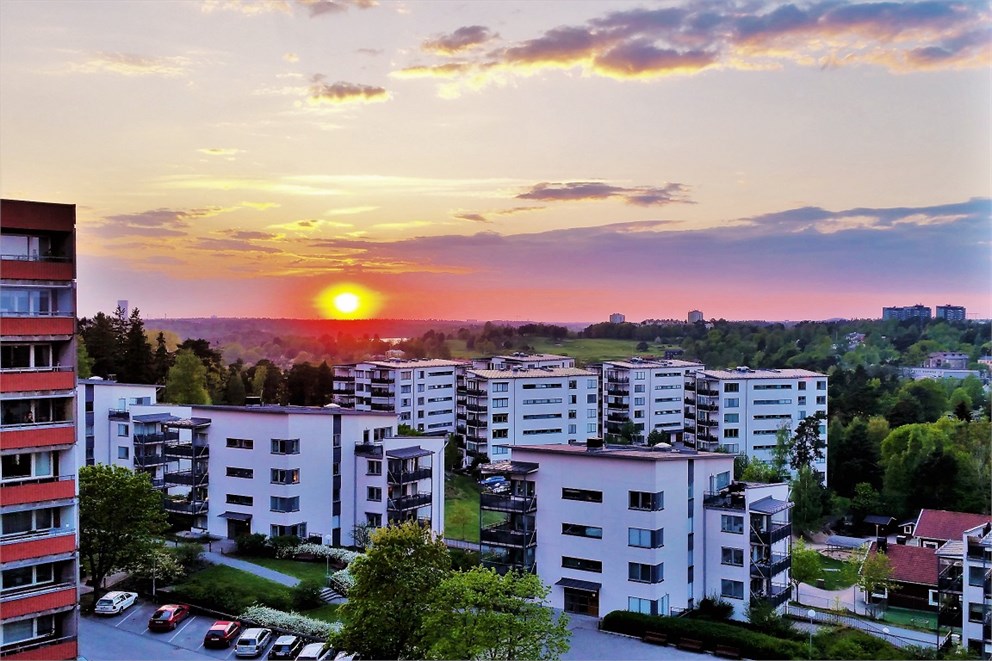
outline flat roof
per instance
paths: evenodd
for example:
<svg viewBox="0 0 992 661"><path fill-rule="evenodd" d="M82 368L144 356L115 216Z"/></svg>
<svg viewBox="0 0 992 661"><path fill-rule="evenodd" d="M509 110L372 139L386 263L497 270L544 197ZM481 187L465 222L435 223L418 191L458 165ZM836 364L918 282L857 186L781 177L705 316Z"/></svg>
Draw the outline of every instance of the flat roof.
<svg viewBox="0 0 992 661"><path fill-rule="evenodd" d="M440 359L388 359L384 360L376 360L364 361L353 364L354 366L363 365L372 365L384 368L410 368L455 367L460 366L471 363L471 361Z"/></svg>
<svg viewBox="0 0 992 661"><path fill-rule="evenodd" d="M700 460L721 459L733 459L733 454L698 451L687 448L666 448L656 449L646 446L623 446L615 445L599 448L587 449L587 445L571 444L549 444L545 445L513 445L513 453L523 450L547 454L594 458L601 458L624 459L644 461L678 461L692 459Z"/></svg>
<svg viewBox="0 0 992 661"><path fill-rule="evenodd" d="M736 369L734 370L704 370L697 373L699 376L720 379L780 379L803 378L826 378L827 375L803 369L746 369Z"/></svg>
<svg viewBox="0 0 992 661"><path fill-rule="evenodd" d="M531 368L498 370L482 369L470 369L466 371L468 375L491 379L533 378L550 377L587 376L597 376L595 372L578 368L547 367L549 368Z"/></svg>
<svg viewBox="0 0 992 661"><path fill-rule="evenodd" d="M572 356L554 354L540 353L538 354L508 354L492 356L491 359L499 358L506 360L526 362L549 360L574 360Z"/></svg>
<svg viewBox="0 0 992 661"><path fill-rule="evenodd" d="M121 386L153 388L154 389L166 387L164 385L154 384L142 384L121 382L95 377L78 380L78 383L84 384L95 385Z"/></svg>
<svg viewBox="0 0 992 661"><path fill-rule="evenodd" d="M774 514L788 509L793 506L791 502L779 500L768 496L750 504L751 511L767 514Z"/></svg>
<svg viewBox="0 0 992 661"><path fill-rule="evenodd" d="M419 445L417 446L387 450L385 453L387 457L402 459L409 459L432 455L431 451L421 448Z"/></svg>
<svg viewBox="0 0 992 661"><path fill-rule="evenodd" d="M354 409L337 406L320 407L265 405L240 406L226 405L191 405L192 408L199 410L210 410L234 412L241 412L255 414L279 414L286 415L293 414L316 415L337 415L395 417L396 413L384 411L359 411Z"/></svg>
<svg viewBox="0 0 992 661"><path fill-rule="evenodd" d="M604 367L615 366L633 369L642 368L673 367L686 367L703 366L701 362L686 361L674 359L643 359L641 360L617 360L603 361Z"/></svg>

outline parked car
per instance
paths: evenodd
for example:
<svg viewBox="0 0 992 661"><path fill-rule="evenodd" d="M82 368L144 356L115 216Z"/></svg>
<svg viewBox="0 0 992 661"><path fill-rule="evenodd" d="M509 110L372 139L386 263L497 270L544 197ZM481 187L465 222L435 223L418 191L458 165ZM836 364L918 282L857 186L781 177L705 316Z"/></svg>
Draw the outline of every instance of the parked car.
<svg viewBox="0 0 992 661"><path fill-rule="evenodd" d="M325 643L318 642L305 645L296 658L297 661L329 661L335 657L335 650Z"/></svg>
<svg viewBox="0 0 992 661"><path fill-rule="evenodd" d="M256 657L262 654L272 638L272 633L270 629L262 628L251 628L244 631L244 632L238 640L235 649L235 655L238 657Z"/></svg>
<svg viewBox="0 0 992 661"><path fill-rule="evenodd" d="M118 614L135 603L138 594L133 592L113 591L106 594L96 602L94 612L101 615L114 615Z"/></svg>
<svg viewBox="0 0 992 661"><path fill-rule="evenodd" d="M148 628L153 631L161 631L174 630L180 622L190 615L190 611L189 607L185 605L168 604L160 607L150 618L148 624Z"/></svg>
<svg viewBox="0 0 992 661"><path fill-rule="evenodd" d="M359 654L355 653L350 653L343 651L341 651L335 656L334 661L358 661L362 658Z"/></svg>
<svg viewBox="0 0 992 661"><path fill-rule="evenodd" d="M204 637L203 643L205 647L229 647L240 631L242 626L240 622L236 621L231 621L221 620L215 622L210 628Z"/></svg>
<svg viewBox="0 0 992 661"><path fill-rule="evenodd" d="M504 476L491 476L483 479L479 481L479 484L484 487L493 487L499 484L507 482L507 478Z"/></svg>
<svg viewBox="0 0 992 661"><path fill-rule="evenodd" d="M290 660L295 659L297 655L302 649L304 645L304 641L300 637L292 635L284 635L277 638L268 655L268 660L277 659Z"/></svg>

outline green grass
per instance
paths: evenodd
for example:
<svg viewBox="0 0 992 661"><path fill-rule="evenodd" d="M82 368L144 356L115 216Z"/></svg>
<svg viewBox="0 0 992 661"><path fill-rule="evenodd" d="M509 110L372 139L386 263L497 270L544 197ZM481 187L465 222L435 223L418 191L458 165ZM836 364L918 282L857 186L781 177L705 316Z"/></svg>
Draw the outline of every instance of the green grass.
<svg viewBox="0 0 992 661"><path fill-rule="evenodd" d="M238 569L222 565L211 565L192 574L174 587L174 594L191 602L236 614L256 601L276 608L285 609L291 601L291 588Z"/></svg>
<svg viewBox="0 0 992 661"><path fill-rule="evenodd" d="M445 537L473 542L479 542L479 487L471 476L448 473L446 477L445 496ZM499 521L502 517L496 512L486 512L483 520L487 525Z"/></svg>
<svg viewBox="0 0 992 661"><path fill-rule="evenodd" d="M305 612L304 614L309 617L329 622L337 622L341 620L337 612L340 604L329 604Z"/></svg>
<svg viewBox="0 0 992 661"><path fill-rule="evenodd" d="M323 585L326 583L326 562L309 562L296 560L269 558L250 556L238 556L239 559L288 575L298 578L302 581L311 580Z"/></svg>
<svg viewBox="0 0 992 661"><path fill-rule="evenodd" d="M526 336L514 339L520 343L530 345L535 352L565 355L575 358L581 364L610 359L628 358L636 354L637 340L599 339L585 338L567 339L557 342L547 338ZM465 341L456 339L448 339L446 343L453 358L468 358L480 356L480 351L467 349ZM647 353L662 354L667 345L658 345L650 342ZM518 347L504 350L508 353L519 350Z"/></svg>
<svg viewBox="0 0 992 661"><path fill-rule="evenodd" d="M881 619L886 622L895 625L903 627L926 631L936 631L937 614L933 612L916 610L894 607L888 607Z"/></svg>
<svg viewBox="0 0 992 661"><path fill-rule="evenodd" d="M854 584L850 579L845 580L845 573L843 570L845 566L845 562L822 555L820 557L824 573L825 589L830 590L838 590L847 588Z"/></svg>

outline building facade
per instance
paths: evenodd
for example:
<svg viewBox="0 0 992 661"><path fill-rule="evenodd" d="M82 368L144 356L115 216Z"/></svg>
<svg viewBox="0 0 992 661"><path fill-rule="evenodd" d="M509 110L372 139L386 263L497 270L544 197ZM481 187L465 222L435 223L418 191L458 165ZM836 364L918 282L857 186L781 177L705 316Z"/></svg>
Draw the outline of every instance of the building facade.
<svg viewBox="0 0 992 661"><path fill-rule="evenodd" d="M517 368L533 369L542 368L575 368L575 358L554 354L532 354L517 352L513 354L502 355L473 359L471 367L475 369L494 370L507 370Z"/></svg>
<svg viewBox="0 0 992 661"><path fill-rule="evenodd" d="M482 472L507 476L511 488L505 493L483 493L480 502L486 521L499 514L503 519L480 528L482 564L503 572L513 569L536 572L550 588L549 605L573 613L600 617L616 609L668 616L695 607L704 596L718 594L734 605L734 617L741 620L750 601L768 598L777 608L788 600L791 559L791 527L787 485L746 485L732 482L733 456L662 446L643 448L585 445L517 446L514 460L489 464Z"/></svg>
<svg viewBox="0 0 992 661"><path fill-rule="evenodd" d="M475 458L509 459L515 445L547 444L581 442L598 436L599 400L597 375L592 371L570 367L517 367L508 369L468 369L459 375L457 393L458 433L464 437L466 460L471 461Z"/></svg>
<svg viewBox="0 0 992 661"><path fill-rule="evenodd" d="M77 431L80 465L111 464L130 459L130 449L121 450L112 440L117 437L129 438L128 413L130 405L156 405L159 386L140 384L124 384L98 378L78 380L76 420L80 421Z"/></svg>
<svg viewBox="0 0 992 661"><path fill-rule="evenodd" d="M681 441L685 424L684 409L685 383L698 371L705 367L700 363L677 360L648 360L635 357L624 361L607 361L599 365L602 408L601 428L603 437L619 435L625 424L632 421L636 432L635 442L644 443L648 434L656 430L664 433L667 441Z"/></svg>
<svg viewBox="0 0 992 661"><path fill-rule="evenodd" d="M942 305L944 306L936 306L935 311L935 317L938 319L943 319L947 321L966 321L966 308L962 306Z"/></svg>
<svg viewBox="0 0 992 661"><path fill-rule="evenodd" d="M77 655L78 607L78 487L76 479L75 384L76 273L75 254L75 205L3 200L0 204L0 423L0 654L5 659L75 659Z"/></svg>
<svg viewBox="0 0 992 661"><path fill-rule="evenodd" d="M455 431L455 393L456 371L467 363L460 361L435 359L413 360L394 359L382 361L371 361L334 367L333 398L334 403L361 411L395 412L400 422L424 433L445 433Z"/></svg>
<svg viewBox="0 0 992 661"><path fill-rule="evenodd" d="M625 315L621 313L612 313L609 317L609 323L616 324L621 324L625 322Z"/></svg>
<svg viewBox="0 0 992 661"><path fill-rule="evenodd" d="M913 306L897 307L882 307L882 320L896 320L900 321L920 319L927 320L932 319L932 310L927 306L919 304Z"/></svg>
<svg viewBox="0 0 992 661"><path fill-rule="evenodd" d="M987 522L964 532L961 537L944 543L936 552L938 559L938 597L939 601L938 626L952 629L960 627L962 645L983 658L988 658L992 653L992 523Z"/></svg>
<svg viewBox="0 0 992 661"><path fill-rule="evenodd" d="M704 321L703 311L698 310L692 310L688 312L687 318L687 322L691 324Z"/></svg>
<svg viewBox="0 0 992 661"><path fill-rule="evenodd" d="M827 480L827 400L828 380L826 375L802 369L752 369L741 367L732 370L700 370L688 378L685 404L686 430L684 439L687 445L702 450L720 450L767 462L772 460L779 429L786 429L791 434L803 419L822 413L824 417L819 427L820 439L823 445L823 458L812 466L822 475L825 485Z"/></svg>

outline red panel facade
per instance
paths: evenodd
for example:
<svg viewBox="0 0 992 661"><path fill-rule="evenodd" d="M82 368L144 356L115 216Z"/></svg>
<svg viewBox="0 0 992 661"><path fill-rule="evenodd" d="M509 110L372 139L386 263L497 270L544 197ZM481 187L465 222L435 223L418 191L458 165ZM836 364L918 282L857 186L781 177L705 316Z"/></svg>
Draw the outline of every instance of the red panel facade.
<svg viewBox="0 0 992 661"><path fill-rule="evenodd" d="M5 506L54 500L61 500L75 497L75 479L70 479L30 484L0 486L0 502Z"/></svg>
<svg viewBox="0 0 992 661"><path fill-rule="evenodd" d="M77 602L77 591L74 585L64 589L33 596L18 598L11 598L0 602L5 618L11 618L31 613L37 613L57 609L63 609L68 606L74 606Z"/></svg>
<svg viewBox="0 0 992 661"><path fill-rule="evenodd" d="M75 390L75 375L73 371L67 370L65 371L28 372L17 372L5 373L0 376L0 393L6 393L49 390Z"/></svg>
<svg viewBox="0 0 992 661"><path fill-rule="evenodd" d="M0 269L5 279L22 280L71 281L75 276L73 263L67 262L45 261L9 260L0 260Z"/></svg>
<svg viewBox="0 0 992 661"><path fill-rule="evenodd" d="M0 321L3 337L32 336L57 335L61 336L75 334L75 319L71 317L3 317Z"/></svg>
<svg viewBox="0 0 992 661"><path fill-rule="evenodd" d="M72 423L66 423L67 426L5 430L0 436L0 449L6 450L13 449L70 445L75 443L75 430ZM6 379L6 375L0 378Z"/></svg>
<svg viewBox="0 0 992 661"><path fill-rule="evenodd" d="M42 661L49 660L53 661L72 660L76 659L78 655L77 640L72 640L34 648L21 653L17 653L4 657L5 660L16 661L33 661L37 660Z"/></svg>
<svg viewBox="0 0 992 661"><path fill-rule="evenodd" d="M27 559L67 553L75 551L76 547L76 540L74 531L64 535L9 543L0 546L0 553L3 557L3 562L12 562Z"/></svg>
<svg viewBox="0 0 992 661"><path fill-rule="evenodd" d="M73 232L75 224L75 205L4 199L0 208L0 213L4 227L9 230L22 229Z"/></svg>

